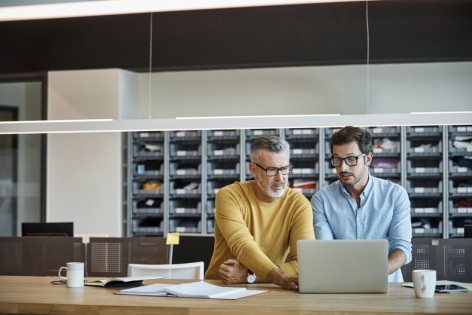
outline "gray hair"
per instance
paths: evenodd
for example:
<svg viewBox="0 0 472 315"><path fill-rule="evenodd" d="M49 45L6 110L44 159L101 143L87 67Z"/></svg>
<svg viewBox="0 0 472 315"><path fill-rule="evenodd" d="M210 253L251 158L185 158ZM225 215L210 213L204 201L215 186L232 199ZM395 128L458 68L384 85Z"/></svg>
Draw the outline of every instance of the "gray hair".
<svg viewBox="0 0 472 315"><path fill-rule="evenodd" d="M275 136L262 136L255 139L252 143L250 158L252 163L258 162L259 153L264 150L276 153L287 151L290 149L290 144L285 140L279 137Z"/></svg>

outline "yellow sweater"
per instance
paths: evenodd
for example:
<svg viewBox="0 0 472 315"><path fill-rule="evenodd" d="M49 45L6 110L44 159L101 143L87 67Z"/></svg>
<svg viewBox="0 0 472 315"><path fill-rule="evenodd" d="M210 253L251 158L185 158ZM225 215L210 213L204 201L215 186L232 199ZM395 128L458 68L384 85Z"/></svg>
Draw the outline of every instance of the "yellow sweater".
<svg viewBox="0 0 472 315"><path fill-rule="evenodd" d="M277 266L292 276L298 276L297 252L296 243L298 239L314 239L313 216L311 205L307 198L297 191L287 188L283 196L274 202L270 203L259 201L253 190L253 181L247 181L242 183L236 182L219 190L216 196L215 205L215 242L213 254L205 276L206 279L219 279L218 270L224 260L234 258L261 278L265 279L269 271ZM290 261L286 263L286 257L290 252Z"/></svg>

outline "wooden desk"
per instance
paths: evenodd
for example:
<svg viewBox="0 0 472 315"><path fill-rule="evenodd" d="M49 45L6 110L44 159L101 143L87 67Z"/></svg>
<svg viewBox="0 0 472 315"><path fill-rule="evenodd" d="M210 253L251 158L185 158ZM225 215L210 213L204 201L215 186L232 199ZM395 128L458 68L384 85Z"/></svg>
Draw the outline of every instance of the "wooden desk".
<svg viewBox="0 0 472 315"><path fill-rule="evenodd" d="M269 284L247 285L251 288L269 289L272 291L264 294L237 300L195 299L168 297L127 296L114 294L119 288L112 288L108 289L96 287L68 288L64 285L53 285L49 283L54 277L38 277L0 276L0 314L99 314L103 315L112 314L131 315L164 314L195 314L199 315L218 314L226 314L230 315L241 314L247 315L258 314L268 315L287 314L343 314L362 313L387 315L403 313L418 314L434 313L447 315L456 314L472 314L472 293L458 294L436 294L433 299L419 299L415 298L413 289L402 287L398 284L390 284L390 292L386 294L301 294L297 292L284 290ZM175 280L162 280L161 282L175 283ZM214 283L220 285L219 281Z"/></svg>

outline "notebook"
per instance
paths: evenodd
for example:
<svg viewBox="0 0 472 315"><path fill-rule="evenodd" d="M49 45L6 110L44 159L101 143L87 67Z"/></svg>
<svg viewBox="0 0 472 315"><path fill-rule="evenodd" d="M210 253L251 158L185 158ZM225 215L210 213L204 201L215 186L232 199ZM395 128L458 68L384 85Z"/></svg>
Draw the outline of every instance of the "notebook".
<svg viewBox="0 0 472 315"><path fill-rule="evenodd" d="M299 271L299 293L384 293L388 291L388 244L387 240L299 240L297 243Z"/></svg>

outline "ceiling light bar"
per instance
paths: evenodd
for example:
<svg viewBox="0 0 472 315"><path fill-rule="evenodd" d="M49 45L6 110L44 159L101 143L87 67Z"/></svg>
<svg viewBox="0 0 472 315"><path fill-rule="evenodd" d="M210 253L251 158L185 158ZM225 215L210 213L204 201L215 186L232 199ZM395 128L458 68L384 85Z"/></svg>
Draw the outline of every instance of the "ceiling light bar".
<svg viewBox="0 0 472 315"><path fill-rule="evenodd" d="M303 117L319 117L336 116L340 116L340 114L318 114L314 115L263 115L255 116L257 115L239 116L206 116L197 117L193 116L185 117L176 117L176 119L186 119L190 120L195 119L229 119L227 118L233 119L258 118L269 118L280 117L284 118Z"/></svg>
<svg viewBox="0 0 472 315"><path fill-rule="evenodd" d="M28 20L41 19L68 18L76 17L143 13L152 12L159 12L212 9L219 9L243 7L272 6L321 3L334 2L351 2L359 0L269 0L201 0L197 1L191 0L170 0L166 1L148 0L117 0L69 2L58 3L0 7L0 21Z"/></svg>
<svg viewBox="0 0 472 315"><path fill-rule="evenodd" d="M449 114L420 116L412 114L377 114L355 115L325 116L308 116L302 115L295 117L268 117L258 116L242 118L229 118L215 119L211 118L193 119L141 119L119 120L60 121L25 121L21 123L13 122L0 122L0 134L43 134L66 133L92 133L115 132L150 131L208 130L257 129L292 128L311 128L340 127L349 125L364 126L415 126L438 125L472 125L472 113Z"/></svg>
<svg viewBox="0 0 472 315"><path fill-rule="evenodd" d="M448 114L471 114L472 112L472 111L444 111L442 112L411 112L411 114L416 115L425 115Z"/></svg>

